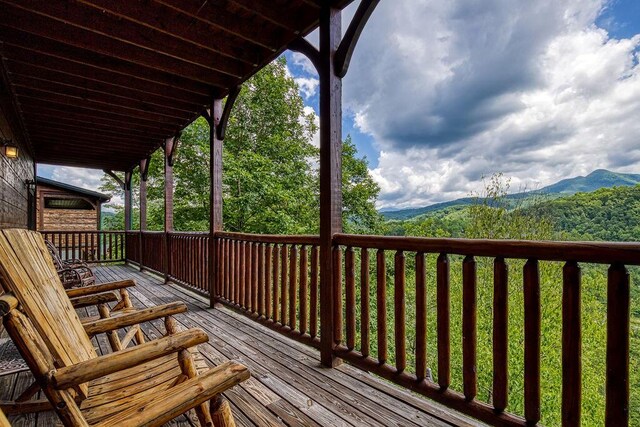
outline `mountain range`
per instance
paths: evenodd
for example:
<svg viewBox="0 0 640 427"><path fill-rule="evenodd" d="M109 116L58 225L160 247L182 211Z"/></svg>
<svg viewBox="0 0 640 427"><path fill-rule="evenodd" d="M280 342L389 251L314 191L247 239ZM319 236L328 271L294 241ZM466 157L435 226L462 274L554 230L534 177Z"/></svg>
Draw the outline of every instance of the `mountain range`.
<svg viewBox="0 0 640 427"><path fill-rule="evenodd" d="M640 174L629 174L613 172L603 169L598 169L585 176L581 176L565 179L537 190L515 193L508 195L507 199L521 199L537 195L543 195L553 198L572 195L573 194L585 192L592 192L601 188L609 188L617 186L634 186L640 183ZM466 197L450 201L444 202L422 207L396 210L388 210L379 212L388 220L404 220L446 208L450 207L470 205L477 198L473 197Z"/></svg>

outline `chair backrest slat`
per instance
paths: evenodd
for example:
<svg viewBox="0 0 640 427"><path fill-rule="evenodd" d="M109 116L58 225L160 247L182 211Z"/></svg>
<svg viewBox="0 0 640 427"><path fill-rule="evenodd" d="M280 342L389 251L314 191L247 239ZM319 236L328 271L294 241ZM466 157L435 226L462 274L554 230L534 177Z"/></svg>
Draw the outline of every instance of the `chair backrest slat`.
<svg viewBox="0 0 640 427"><path fill-rule="evenodd" d="M96 352L77 315L62 285L42 237L38 232L16 229L0 230L0 274L3 288L13 293L52 354L58 367L70 365L97 357Z"/></svg>
<svg viewBox="0 0 640 427"><path fill-rule="evenodd" d="M58 271L64 269L64 264L61 258L57 249L53 244L53 243L45 239L45 243L48 251L51 257L55 267Z"/></svg>

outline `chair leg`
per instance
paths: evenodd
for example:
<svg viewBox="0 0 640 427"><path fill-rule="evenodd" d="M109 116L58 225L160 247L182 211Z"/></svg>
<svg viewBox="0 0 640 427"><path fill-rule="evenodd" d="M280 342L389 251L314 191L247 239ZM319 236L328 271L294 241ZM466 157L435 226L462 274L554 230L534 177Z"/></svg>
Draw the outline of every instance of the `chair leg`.
<svg viewBox="0 0 640 427"><path fill-rule="evenodd" d="M196 367L192 356L189 350L183 350L178 353L178 361L183 375L189 378L193 378L198 375ZM204 427L212 425L213 422L208 401L194 408L200 423ZM165 320L165 326L168 335L178 332L177 322L171 317L167 317Z"/></svg>
<svg viewBox="0 0 640 427"><path fill-rule="evenodd" d="M213 426L218 427L234 427L236 426L232 412L229 404L227 400L219 395L210 400L211 411L211 415L213 422Z"/></svg>
<svg viewBox="0 0 640 427"><path fill-rule="evenodd" d="M106 333L108 340L113 351L119 351L123 349L122 343L121 342L116 331L111 331ZM110 313L109 309L106 304L99 304L98 307L99 314L101 318L110 318Z"/></svg>

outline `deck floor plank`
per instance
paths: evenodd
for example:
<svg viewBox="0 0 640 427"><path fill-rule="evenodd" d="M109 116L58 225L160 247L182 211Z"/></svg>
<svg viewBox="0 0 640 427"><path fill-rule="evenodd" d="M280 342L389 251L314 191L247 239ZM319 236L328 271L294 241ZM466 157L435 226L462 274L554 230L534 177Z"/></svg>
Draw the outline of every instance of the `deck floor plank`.
<svg viewBox="0 0 640 427"><path fill-rule="evenodd" d="M241 313L222 305L209 309L207 299L175 284L164 284L159 276L139 272L137 268L121 265L94 268L99 282L134 278L138 284L129 290L134 305L141 308L176 301L185 301L190 311L175 317L181 328L200 327L210 335L209 343L199 346L202 354L212 365L234 358L247 365L253 377L225 394L230 403L238 426L254 427L275 426L401 426L405 427L428 426L477 426L481 424L440 405L346 364L332 370L320 367L317 350L295 341L258 323ZM30 374L22 373L0 377L0 399L17 396L30 380ZM51 425L57 421L53 411L11 419L16 425L33 426ZM164 335L164 323L160 320L143 324L143 331L150 340ZM180 427L194 426L192 413L179 418L166 425ZM103 335L93 339L99 353L109 352L108 340ZM81 316L97 314L95 309L85 309Z"/></svg>

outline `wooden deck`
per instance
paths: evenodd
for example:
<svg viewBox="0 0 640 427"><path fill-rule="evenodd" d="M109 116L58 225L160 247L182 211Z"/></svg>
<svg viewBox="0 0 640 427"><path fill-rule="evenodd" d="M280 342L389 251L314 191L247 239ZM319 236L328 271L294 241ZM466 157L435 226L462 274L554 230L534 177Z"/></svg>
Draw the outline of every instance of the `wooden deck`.
<svg viewBox="0 0 640 427"><path fill-rule="evenodd" d="M237 359L251 370L252 378L225 395L231 403L238 426L266 426L277 425L300 426L474 426L478 423L439 405L401 389L394 385L346 364L334 369L321 368L319 364L319 355L316 350L289 339L224 306L211 310L204 298L175 285L163 285L160 278L127 266L98 267L95 271L101 282L133 277L138 285L130 291L134 304L140 308L180 300L188 304L189 312L176 318L183 327L200 327L210 335L209 343L200 347L200 351L213 365L229 359ZM0 399L8 399L18 395L30 382L30 373L23 372L18 374L0 377ZM53 413L42 413L11 418L13 426L48 426L57 422ZM146 325L145 333L151 337L160 335L164 330L161 321ZM189 417L184 416L170 423L177 426L194 425ZM100 339L96 343L100 350L106 349L106 342Z"/></svg>

